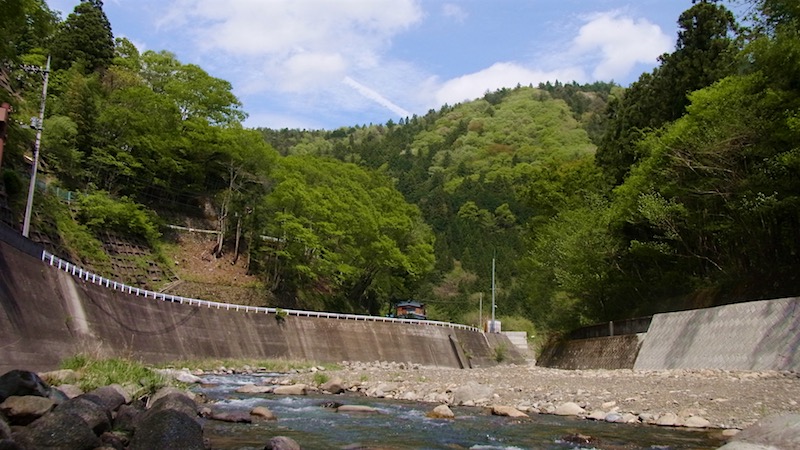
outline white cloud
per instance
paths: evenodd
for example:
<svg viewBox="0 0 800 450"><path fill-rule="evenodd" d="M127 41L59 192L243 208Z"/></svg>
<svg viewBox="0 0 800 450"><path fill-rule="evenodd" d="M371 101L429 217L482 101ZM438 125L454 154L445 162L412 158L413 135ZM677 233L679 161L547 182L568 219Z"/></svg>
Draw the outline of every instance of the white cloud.
<svg viewBox="0 0 800 450"><path fill-rule="evenodd" d="M239 91L247 95L269 92L307 96L334 105L364 104L368 99L392 110L392 104L376 92L358 88L354 91L342 85L342 81L348 74L357 78L387 63L383 58L394 37L422 20L423 15L419 0L339 0L335 1L305 0L216 0L176 0L158 23L158 27L181 32L195 44L191 51L204 58L217 53L219 62L229 74L232 67L250 67L258 70L240 71L234 81Z"/></svg>
<svg viewBox="0 0 800 450"><path fill-rule="evenodd" d="M586 77L579 68L566 68L550 71L545 71L537 69L530 69L515 63L501 62L481 71L452 79L447 81L440 86L435 94L435 101L439 106L445 103L452 104L474 99L483 96L487 90L492 91L505 87L512 88L518 84L525 85L531 84L535 86L544 81L563 80L572 80L581 81Z"/></svg>
<svg viewBox="0 0 800 450"><path fill-rule="evenodd" d="M617 79L628 75L637 63L654 63L659 55L671 50L674 42L658 26L644 19L635 20L629 17L621 16L619 12L607 12L594 15L580 29L573 41L572 53L582 56L587 62L594 65L593 78L601 80Z"/></svg>

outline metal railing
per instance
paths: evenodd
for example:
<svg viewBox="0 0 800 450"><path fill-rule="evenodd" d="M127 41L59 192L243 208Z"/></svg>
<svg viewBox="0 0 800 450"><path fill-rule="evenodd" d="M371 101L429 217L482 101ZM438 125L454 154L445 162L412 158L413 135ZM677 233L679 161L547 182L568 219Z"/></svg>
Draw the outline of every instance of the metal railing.
<svg viewBox="0 0 800 450"><path fill-rule="evenodd" d="M125 293L163 301L210 308L247 312L269 314L278 314L278 311L289 316L308 317L346 320L401 323L436 326L480 332L480 329L470 326L437 321L394 318L389 317L309 311L264 307L258 307L216 302L185 297L142 289L109 279L93 273L43 250L40 258L51 266L68 273L82 280L107 288Z"/></svg>

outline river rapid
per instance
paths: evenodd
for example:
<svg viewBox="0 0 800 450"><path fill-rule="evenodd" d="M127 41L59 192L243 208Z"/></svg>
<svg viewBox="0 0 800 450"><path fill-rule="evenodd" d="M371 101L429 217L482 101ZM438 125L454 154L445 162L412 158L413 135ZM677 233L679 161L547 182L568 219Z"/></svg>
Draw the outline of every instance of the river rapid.
<svg viewBox="0 0 800 450"><path fill-rule="evenodd" d="M643 425L616 424L534 413L530 418L514 419L490 415L483 407L451 407L457 418L453 420L427 418L426 414L434 408L435 404L370 398L354 394L330 395L281 396L270 394L241 394L234 391L244 384L266 384L283 374L255 374L250 375L204 375L203 382L192 390L207 397L210 408L216 412L248 412L258 406L268 407L277 417L277 421L254 421L250 423L232 423L210 420L204 424L204 434L214 449L262 449L272 436L286 436L296 440L305 449L565 449L631 450L714 449L723 445L719 432ZM365 405L378 409L376 414L357 414L339 413L334 409L320 406L332 402L348 405ZM593 438L590 444L573 442L578 435Z"/></svg>

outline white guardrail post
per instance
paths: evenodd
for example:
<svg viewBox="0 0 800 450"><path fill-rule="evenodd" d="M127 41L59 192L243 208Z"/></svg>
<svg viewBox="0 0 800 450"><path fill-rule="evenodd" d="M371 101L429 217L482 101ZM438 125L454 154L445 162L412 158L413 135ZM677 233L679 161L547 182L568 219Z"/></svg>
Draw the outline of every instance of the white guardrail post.
<svg viewBox="0 0 800 450"><path fill-rule="evenodd" d="M51 266L91 283L114 290L147 298L151 295L153 299L176 303L217 308L238 311L272 314L276 314L279 308L263 307L255 307L203 300L150 291L127 285L123 283L109 279L93 273L66 261L44 250L40 259ZM359 315L285 309L284 312L291 316L299 316L345 320L405 323L410 324L439 326L472 331L481 332L478 328L466 325L437 321L395 318L378 316Z"/></svg>

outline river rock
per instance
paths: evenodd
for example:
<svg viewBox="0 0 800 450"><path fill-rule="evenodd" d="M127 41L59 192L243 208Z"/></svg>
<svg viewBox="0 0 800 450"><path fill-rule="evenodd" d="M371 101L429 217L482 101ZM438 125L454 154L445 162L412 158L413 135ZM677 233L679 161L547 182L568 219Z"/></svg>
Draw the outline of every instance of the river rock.
<svg viewBox="0 0 800 450"><path fill-rule="evenodd" d="M79 397L91 401L99 405L109 411L113 411L120 407L121 405L129 403L131 399L129 395L120 385L111 385L107 386L103 386L81 396Z"/></svg>
<svg viewBox="0 0 800 450"><path fill-rule="evenodd" d="M442 404L435 407L432 411L427 414L427 417L437 419L454 419L455 416L451 409L446 405Z"/></svg>
<svg viewBox="0 0 800 450"><path fill-rule="evenodd" d="M250 411L250 414L262 420L266 420L270 421L277 420L277 416L269 409L263 406L259 406L254 408Z"/></svg>
<svg viewBox="0 0 800 450"><path fill-rule="evenodd" d="M376 409L368 406L362 405L343 405L337 408L337 412L344 413L377 413L380 412Z"/></svg>
<svg viewBox="0 0 800 450"><path fill-rule="evenodd" d="M586 414L585 410L577 404L573 402L566 402L557 406L554 412L554 414L562 416L580 416Z"/></svg>
<svg viewBox="0 0 800 450"><path fill-rule="evenodd" d="M776 448L781 449L796 449L800 448L800 414L783 414L768 417L743 430L735 436L733 441L720 448L720 450L741 450L772 449Z"/></svg>
<svg viewBox="0 0 800 450"><path fill-rule="evenodd" d="M56 408L56 412L72 414L82 418L93 431L96 435L100 435L105 432L111 429L111 412L100 405L90 400L83 397L76 397L60 405Z"/></svg>
<svg viewBox="0 0 800 450"><path fill-rule="evenodd" d="M236 388L235 392L239 393L256 394L260 394L269 393L273 392L274 387L270 386L257 385L253 384L247 384Z"/></svg>
<svg viewBox="0 0 800 450"><path fill-rule="evenodd" d="M588 419L600 421L604 421L608 415L609 414L604 411L600 410L593 410L586 416Z"/></svg>
<svg viewBox="0 0 800 450"><path fill-rule="evenodd" d="M201 427L194 418L180 411L172 409L164 409L142 418L131 441L130 450L176 449L193 450L205 450Z"/></svg>
<svg viewBox="0 0 800 450"><path fill-rule="evenodd" d="M186 397L194 402L195 394L188 392L184 390L169 386L160 389L147 400L146 409L150 409L158 400L169 395L174 394L180 395Z"/></svg>
<svg viewBox="0 0 800 450"><path fill-rule="evenodd" d="M603 420L610 423L624 423L625 421L622 415L618 413L610 413L606 414ZM590 413L589 419L590 418L592 418Z"/></svg>
<svg viewBox="0 0 800 450"><path fill-rule="evenodd" d="M320 390L328 392L332 394L338 394L345 391L347 389L343 380L337 377L330 380L320 385Z"/></svg>
<svg viewBox="0 0 800 450"><path fill-rule="evenodd" d="M474 381L470 381L465 385L458 388L453 392L453 404L458 405L464 405L471 401L473 405L482 400L487 400L493 396L494 390L489 386L482 385Z"/></svg>
<svg viewBox="0 0 800 450"><path fill-rule="evenodd" d="M55 402L49 398L27 395L29 396L14 396L8 397L5 401L0 404L0 410L9 420L10 424L15 425L26 425L41 417L52 410L55 406Z"/></svg>
<svg viewBox="0 0 800 450"><path fill-rule="evenodd" d="M662 415L655 420L655 424L661 426L678 426L679 419L677 415L673 413L667 413Z"/></svg>
<svg viewBox="0 0 800 450"><path fill-rule="evenodd" d="M154 402L142 416L141 420L144 420L148 417L162 410L173 410L181 412L193 418L197 415L197 407L196 403L183 393L177 392L173 392L159 398L159 399Z"/></svg>
<svg viewBox="0 0 800 450"><path fill-rule="evenodd" d="M60 391L69 399L77 397L85 393L79 386L72 384L63 384L55 387Z"/></svg>
<svg viewBox="0 0 800 450"><path fill-rule="evenodd" d="M696 416L692 416L685 419L683 425L683 426L691 428L707 428L711 426L711 422L702 417Z"/></svg>
<svg viewBox="0 0 800 450"><path fill-rule="evenodd" d="M52 412L38 419L18 432L14 434L14 440L20 447L28 449L93 449L100 446L101 442L86 422L81 418L72 414ZM166 447L150 447L154 448L168 448Z"/></svg>
<svg viewBox="0 0 800 450"><path fill-rule="evenodd" d="M516 418L529 417L528 415L520 411L513 407L504 405L494 405L492 408L492 413L493 415L509 417Z"/></svg>
<svg viewBox="0 0 800 450"><path fill-rule="evenodd" d="M413 401L415 401L419 399L419 395L415 393L417 392L411 391L406 391L408 392L404 392L400 397L400 400Z"/></svg>
<svg viewBox="0 0 800 450"><path fill-rule="evenodd" d="M263 450L301 450L300 445L294 440L288 437L282 436L276 436L269 440Z"/></svg>
<svg viewBox="0 0 800 450"><path fill-rule="evenodd" d="M304 384L293 384L295 385L283 386L278 386L273 389L273 394L280 395L306 395L308 390L307 386Z"/></svg>
<svg viewBox="0 0 800 450"><path fill-rule="evenodd" d="M11 429L4 416L0 414L0 439L10 439L11 435Z"/></svg>
<svg viewBox="0 0 800 450"><path fill-rule="evenodd" d="M252 418L250 413L244 413L246 412L236 411L229 412L213 412L209 417L213 420L231 423L252 423Z"/></svg>
<svg viewBox="0 0 800 450"><path fill-rule="evenodd" d="M144 405L139 402L134 402L133 404L120 406L116 413L114 420L114 429L123 432L132 433L136 430L136 425L141 416L145 412Z"/></svg>
<svg viewBox="0 0 800 450"><path fill-rule="evenodd" d="M37 374L29 371L19 370L12 370L0 376L0 402L11 396L31 396L48 397L51 389Z"/></svg>

